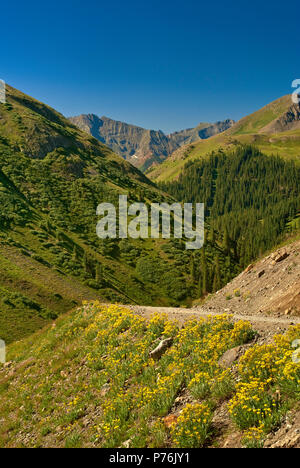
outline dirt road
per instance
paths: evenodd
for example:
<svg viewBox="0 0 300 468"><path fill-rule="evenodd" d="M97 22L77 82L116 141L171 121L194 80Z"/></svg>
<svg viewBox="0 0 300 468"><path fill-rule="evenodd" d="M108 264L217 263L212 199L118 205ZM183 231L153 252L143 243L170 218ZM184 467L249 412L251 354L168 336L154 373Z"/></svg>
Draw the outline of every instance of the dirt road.
<svg viewBox="0 0 300 468"><path fill-rule="evenodd" d="M253 328L266 338L270 336L271 338L274 334L283 332L289 328L290 326L300 324L300 317L292 317L288 318L267 316L263 315L248 315L232 314L233 321L245 320L250 322L253 326ZM220 315L220 313L215 312L211 312L207 310L180 308L161 307L143 306L125 306L142 316L148 318L155 312L167 314L168 318L172 320L176 320L181 324L188 320L195 318Z"/></svg>
<svg viewBox="0 0 300 468"><path fill-rule="evenodd" d="M210 315L217 315L225 313L232 315L234 320L245 320L250 322L256 330L266 338L277 333L283 332L292 325L300 324L300 241L296 241L276 251L272 254L260 260L255 264L251 265L243 272L210 298L202 305L194 309L141 306L132 306L131 309L148 318L153 312L166 313L170 319L175 319L182 323L194 317L198 318Z"/></svg>

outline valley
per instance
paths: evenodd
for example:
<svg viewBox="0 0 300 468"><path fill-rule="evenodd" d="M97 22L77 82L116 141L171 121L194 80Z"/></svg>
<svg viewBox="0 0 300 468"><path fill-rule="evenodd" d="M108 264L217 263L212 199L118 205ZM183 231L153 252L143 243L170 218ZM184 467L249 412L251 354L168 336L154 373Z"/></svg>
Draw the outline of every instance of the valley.
<svg viewBox="0 0 300 468"><path fill-rule="evenodd" d="M101 467L130 463L141 468L160 465L199 465L203 449L251 449L300 448L300 128L299 19L287 2L269 2L139 1L63 0L48 2L18 1L1 3L0 150L0 449L99 449Z"/></svg>
<svg viewBox="0 0 300 468"><path fill-rule="evenodd" d="M8 342L21 338L81 302L83 296L110 302L154 304L174 306L191 301L197 294L197 285L191 274L192 253L185 251L185 245L182 239L108 239L104 241L96 236L97 217L96 208L102 202L118 203L119 195L127 195L129 203L144 202L148 207L151 203L172 202L176 200L160 190L136 168L89 135L79 130L60 114L46 105L12 88L7 86L7 103L0 106L0 195L1 207L0 230L0 272L2 337ZM208 258L213 258L215 251L223 261L224 277L233 276L238 270L238 266L232 255L228 255L222 247L212 242L207 249ZM70 296L68 284L72 281L77 285ZM23 278L27 278L28 287L21 286ZM234 267L230 272L225 259ZM17 325L13 325L21 313L21 319ZM38 288L33 277L40 279ZM213 261L210 267L213 276Z"/></svg>
<svg viewBox="0 0 300 468"><path fill-rule="evenodd" d="M300 167L298 163L299 114L296 107L288 107L288 99L282 99L216 135L218 130L200 125L204 138L198 142L200 129L175 136L181 144L190 143L159 159L159 165L144 174L121 156L92 136L89 128L80 129L55 110L7 85L7 101L0 108L0 335L7 345L7 362L0 367L0 447L112 447L116 448L175 447L299 447L299 365L296 361L300 322L299 283L299 248ZM140 238L100 239L97 235L97 206L103 202L118 206L120 194L130 204L142 201L148 211L154 203L205 203L205 244L201 250L186 250L185 239Z"/></svg>

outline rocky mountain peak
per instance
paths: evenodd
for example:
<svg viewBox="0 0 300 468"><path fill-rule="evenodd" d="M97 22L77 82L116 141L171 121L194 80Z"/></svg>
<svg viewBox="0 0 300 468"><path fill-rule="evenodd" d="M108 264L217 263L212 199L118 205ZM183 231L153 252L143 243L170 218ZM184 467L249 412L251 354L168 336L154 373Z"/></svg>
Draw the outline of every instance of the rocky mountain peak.
<svg viewBox="0 0 300 468"><path fill-rule="evenodd" d="M82 115L70 118L71 122L84 131L90 134L108 146L114 151L133 164L143 170L146 170L152 166L157 165L161 163L176 150L185 144L208 138L226 130L234 124L234 120L228 119L211 124L209 123L199 123L196 127L180 131L167 135L161 130L150 130L137 126L123 122L114 120L105 116L99 117L93 114Z"/></svg>

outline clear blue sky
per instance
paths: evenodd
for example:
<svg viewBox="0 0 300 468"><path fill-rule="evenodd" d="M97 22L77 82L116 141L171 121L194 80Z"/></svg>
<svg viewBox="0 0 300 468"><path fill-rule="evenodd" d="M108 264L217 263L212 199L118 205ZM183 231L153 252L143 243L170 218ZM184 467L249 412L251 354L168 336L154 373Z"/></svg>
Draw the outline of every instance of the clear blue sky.
<svg viewBox="0 0 300 468"><path fill-rule="evenodd" d="M300 78L299 51L300 47L298 7L290 2L257 0L247 1L141 0L87 0L17 1L11 0L1 4L1 46L0 77L13 86L49 104L68 116L83 113L96 113L150 128L161 129L167 132L196 125L199 121L213 121L229 118L237 119L290 92L292 79Z"/></svg>

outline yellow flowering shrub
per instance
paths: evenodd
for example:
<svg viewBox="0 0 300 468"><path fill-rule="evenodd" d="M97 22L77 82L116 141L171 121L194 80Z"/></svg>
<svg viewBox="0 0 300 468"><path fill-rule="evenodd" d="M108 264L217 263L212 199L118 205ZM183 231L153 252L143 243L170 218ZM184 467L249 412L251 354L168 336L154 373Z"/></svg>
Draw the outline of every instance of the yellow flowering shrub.
<svg viewBox="0 0 300 468"><path fill-rule="evenodd" d="M300 364L292 360L293 354L292 341L300 337L300 325L289 328L288 334L275 336L273 343L264 345L256 345L250 348L240 360L238 369L241 382L237 386L236 393L229 403L228 407L232 418L240 429L247 430L244 436L245 445L249 446L260 445L263 439L262 433L266 434L274 427L279 424L288 407L288 400L300 401Z"/></svg>
<svg viewBox="0 0 300 468"><path fill-rule="evenodd" d="M261 425L264 420L272 415L272 411L276 406L276 401L267 391L267 385L269 382L263 382L258 379L254 379L249 382L244 382L237 384L236 393L229 403L229 412L240 429L246 429L252 426Z"/></svg>
<svg viewBox="0 0 300 468"><path fill-rule="evenodd" d="M235 386L231 372L229 369L223 370L218 367L216 367L212 376L206 372L202 372L196 373L194 377L190 381L188 385L188 389L193 396L198 399L203 399L212 396L218 399L223 399L231 395L234 390Z"/></svg>
<svg viewBox="0 0 300 468"><path fill-rule="evenodd" d="M245 430L244 435L242 441L243 445L248 448L262 448L263 446L265 434L264 433L264 428L263 424L261 425L256 427L256 426L249 428L246 432Z"/></svg>
<svg viewBox="0 0 300 468"><path fill-rule="evenodd" d="M210 407L206 404L188 404L182 411L177 421L173 426L171 433L173 444L175 447L194 448L201 447L211 434L211 424L213 413Z"/></svg>
<svg viewBox="0 0 300 468"><path fill-rule="evenodd" d="M85 331L85 335L92 343L87 353L88 362L95 369L101 372L102 382L109 381L110 387L103 403L103 425L105 431L97 431L97 441L101 435L102 446L117 446L120 441L114 422L118 419L124 432L138 420L142 421L153 416L162 417L168 414L182 386L186 385L196 399L207 395L199 393L201 386L217 398L221 398L228 393L228 385L233 383L229 371L221 370L217 363L221 355L228 349L249 340L253 336L250 323L244 322L233 324L229 316L224 315L186 322L184 328L179 329L178 324L169 320L165 314L155 314L147 321L127 309L117 306L98 307L98 311ZM149 357L150 352L163 338L173 337L173 344L157 362ZM142 430L139 434L137 444L141 444ZM205 431L202 431L200 436L201 440ZM132 441L137 441L135 433ZM152 439L149 432L146 437Z"/></svg>
<svg viewBox="0 0 300 468"><path fill-rule="evenodd" d="M187 321L182 328L162 314L155 314L148 320L119 305L104 305L96 302L84 304L82 308L61 317L53 325L35 336L10 347L10 359L21 364L17 371L18 386L14 385L16 375L8 382L0 382L0 419L17 422L13 430L0 429L0 437L7 437L10 445L18 445L17 440L28 440L28 434L36 434L27 445L50 445L59 433L59 443L101 447L119 447L128 440L131 447L161 446L198 447L206 443L211 433L211 417L220 400L229 399L229 409L232 419L243 432L243 443L249 447L262 445L266 432L279 422L289 402L299 401L299 364L293 358L292 342L300 338L300 327L292 327L286 335L276 337L272 344L250 347L234 370L221 368L218 364L219 359L227 350L250 341L254 335L249 322L241 321L234 324L230 315L222 315ZM157 361L149 356L162 339L173 337L173 343ZM167 417L175 418L184 401L179 397L184 396L194 403L184 407L170 433L170 424L164 424Z"/></svg>
<svg viewBox="0 0 300 468"><path fill-rule="evenodd" d="M188 385L188 389L189 389L191 393L195 398L202 399L209 395L211 391L211 379L210 375L206 372L200 372L195 375L195 377L191 379Z"/></svg>

